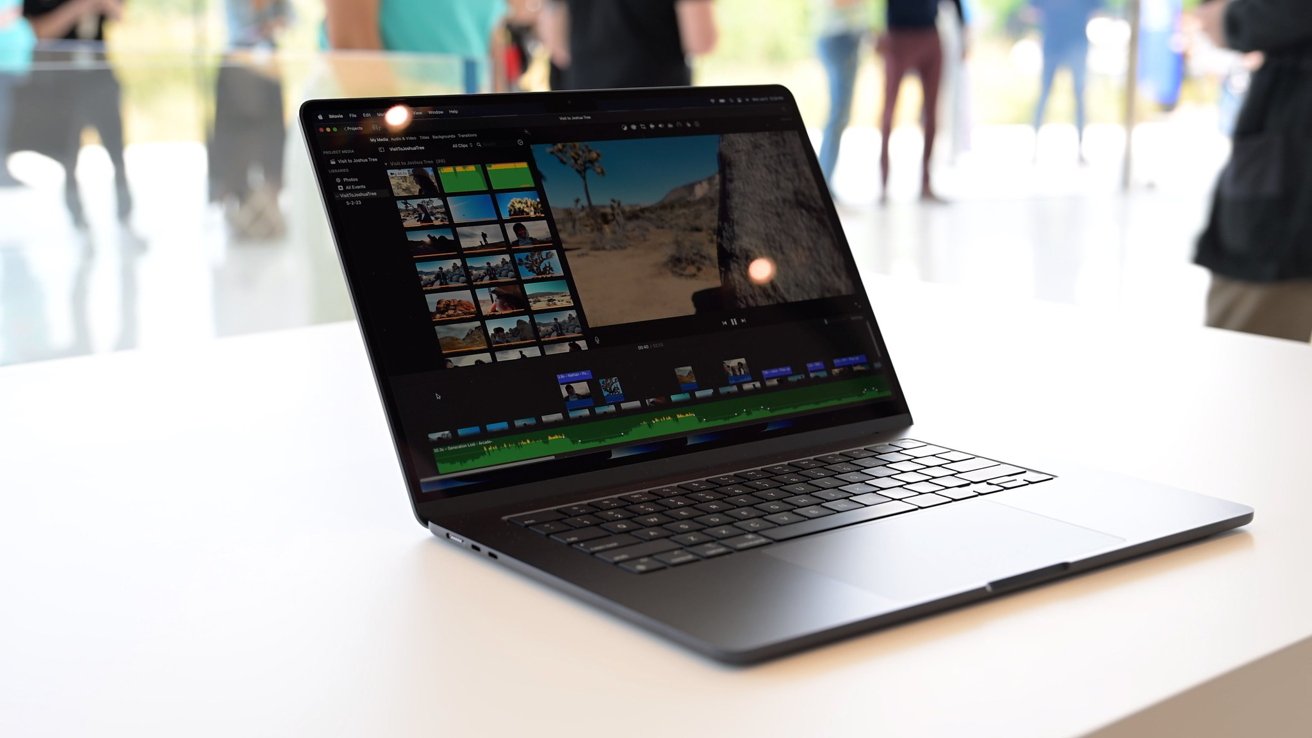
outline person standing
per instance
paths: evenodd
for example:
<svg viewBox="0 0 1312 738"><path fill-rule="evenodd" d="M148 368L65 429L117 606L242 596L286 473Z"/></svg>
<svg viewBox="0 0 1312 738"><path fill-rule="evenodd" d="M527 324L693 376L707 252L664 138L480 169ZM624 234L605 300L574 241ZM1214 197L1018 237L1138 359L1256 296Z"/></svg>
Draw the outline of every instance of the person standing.
<svg viewBox="0 0 1312 738"><path fill-rule="evenodd" d="M562 70L561 89L593 89L692 85L692 74L688 58L712 52L718 39L712 0L550 0L540 19L540 34L550 53L552 62Z"/></svg>
<svg viewBox="0 0 1312 738"><path fill-rule="evenodd" d="M1266 59L1252 75L1248 95L1235 126L1231 158L1219 176L1207 225L1197 242L1195 262L1211 271L1212 280L1207 298L1206 323L1210 326L1302 341L1312 339L1312 142L1307 133L1312 130L1312 17L1305 0L1210 0L1198 8L1198 18L1205 32L1217 45L1243 52L1261 52Z"/></svg>
<svg viewBox="0 0 1312 738"><path fill-rule="evenodd" d="M887 31L879 38L878 49L883 56L885 71L884 105L881 117L881 151L880 156L881 200L886 201L890 167L890 141L896 104L903 77L911 71L920 77L923 94L922 113L922 128L923 132L921 198L930 202L942 202L932 188L930 165L937 128L937 109L943 66L943 50L937 27L939 0L887 0ZM952 0L965 38L965 14L960 0ZM964 56L967 45L963 41L962 50Z"/></svg>
<svg viewBox="0 0 1312 738"><path fill-rule="evenodd" d="M22 0L0 0L0 187L13 186L20 184L10 173L7 167L9 133L12 117L12 102L14 89L22 82L31 63L36 38L32 28L22 15Z"/></svg>
<svg viewBox="0 0 1312 738"><path fill-rule="evenodd" d="M1101 0L1030 0L1031 5L1039 15L1039 26L1041 31L1043 64L1040 91L1033 118L1033 126L1035 133L1035 160L1038 152L1038 136L1057 71L1064 67L1069 70L1073 85L1079 163L1084 164L1083 142L1086 120L1086 101L1087 61L1089 45L1086 29L1090 17L1101 4Z"/></svg>
<svg viewBox="0 0 1312 738"><path fill-rule="evenodd" d="M842 135L849 121L862 39L869 33L873 25L870 3L866 0L812 0L812 16L817 39L817 49L827 76L830 106L819 153L819 160L824 177L832 193L833 185L832 180L839 154Z"/></svg>

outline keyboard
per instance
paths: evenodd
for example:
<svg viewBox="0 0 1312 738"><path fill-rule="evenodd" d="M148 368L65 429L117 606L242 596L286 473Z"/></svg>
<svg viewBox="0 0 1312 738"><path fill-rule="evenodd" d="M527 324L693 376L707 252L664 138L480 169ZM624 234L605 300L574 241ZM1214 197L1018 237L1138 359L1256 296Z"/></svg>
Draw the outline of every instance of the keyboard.
<svg viewBox="0 0 1312 738"><path fill-rule="evenodd" d="M832 453L557 507L506 517L507 521L634 574L647 574L858 523L902 514L1053 479L1051 475L915 440L904 440Z"/></svg>

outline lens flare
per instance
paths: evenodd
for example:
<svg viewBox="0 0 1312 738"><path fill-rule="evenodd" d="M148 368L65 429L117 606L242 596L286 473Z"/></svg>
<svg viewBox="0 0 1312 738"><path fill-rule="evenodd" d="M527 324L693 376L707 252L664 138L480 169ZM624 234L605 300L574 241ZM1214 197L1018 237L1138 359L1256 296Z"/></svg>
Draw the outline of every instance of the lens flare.
<svg viewBox="0 0 1312 738"><path fill-rule="evenodd" d="M384 116L385 122L390 126L399 128L409 123L411 119L411 111L407 106L398 104L388 109Z"/></svg>
<svg viewBox="0 0 1312 738"><path fill-rule="evenodd" d="M750 262L748 268L748 275L751 281L759 285L764 285L769 283L775 278L777 271L775 263L770 259L766 257L758 257Z"/></svg>

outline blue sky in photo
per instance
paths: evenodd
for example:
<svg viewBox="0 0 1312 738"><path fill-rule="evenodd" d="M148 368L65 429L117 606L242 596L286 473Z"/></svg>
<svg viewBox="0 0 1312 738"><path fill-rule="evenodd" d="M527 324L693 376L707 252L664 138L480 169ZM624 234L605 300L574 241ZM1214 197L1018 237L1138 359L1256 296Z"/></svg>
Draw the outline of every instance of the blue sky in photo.
<svg viewBox="0 0 1312 738"><path fill-rule="evenodd" d="M588 183L594 205L606 205L613 197L628 205L645 205L657 202L674 188L709 177L718 171L718 135L701 136L619 140L587 142L594 150L601 152L600 163L606 172L604 176L588 173ZM555 207L572 207L576 197L585 203L582 180L573 169L561 163L549 153L550 145L534 145L533 151L549 202Z"/></svg>

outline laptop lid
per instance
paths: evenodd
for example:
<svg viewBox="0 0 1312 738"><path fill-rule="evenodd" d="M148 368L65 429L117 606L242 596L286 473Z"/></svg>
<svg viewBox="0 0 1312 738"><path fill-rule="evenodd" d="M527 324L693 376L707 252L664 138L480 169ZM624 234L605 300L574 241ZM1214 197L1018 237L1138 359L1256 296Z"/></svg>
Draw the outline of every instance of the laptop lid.
<svg viewBox="0 0 1312 738"><path fill-rule="evenodd" d="M416 512L435 503L555 480L581 479L661 459L667 468L717 450L861 424L909 423L909 412L794 101L783 86L765 86L313 101L302 106L301 118L343 266Z"/></svg>

